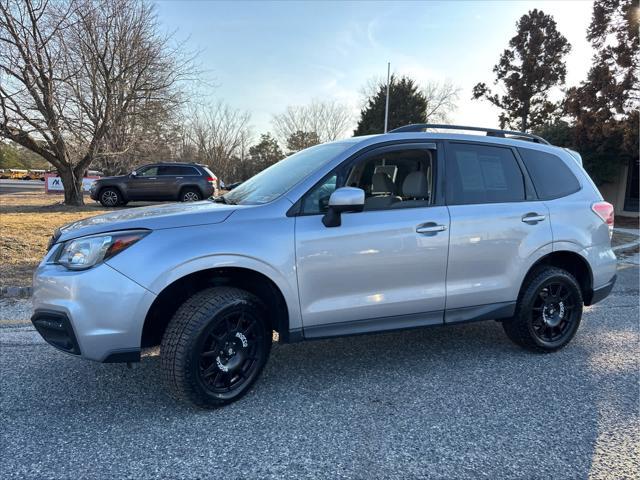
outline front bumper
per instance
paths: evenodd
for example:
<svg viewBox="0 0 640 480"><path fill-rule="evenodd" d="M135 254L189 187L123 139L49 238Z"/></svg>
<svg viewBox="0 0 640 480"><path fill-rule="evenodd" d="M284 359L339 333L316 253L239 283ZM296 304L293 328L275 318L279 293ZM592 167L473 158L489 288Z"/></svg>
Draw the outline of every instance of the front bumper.
<svg viewBox="0 0 640 480"><path fill-rule="evenodd" d="M33 305L35 310L32 320L37 330L48 343L64 352L100 362L131 361L139 360L142 330L147 313L156 296L152 293L104 263L85 271L70 271L61 266L42 262L34 274Z"/></svg>

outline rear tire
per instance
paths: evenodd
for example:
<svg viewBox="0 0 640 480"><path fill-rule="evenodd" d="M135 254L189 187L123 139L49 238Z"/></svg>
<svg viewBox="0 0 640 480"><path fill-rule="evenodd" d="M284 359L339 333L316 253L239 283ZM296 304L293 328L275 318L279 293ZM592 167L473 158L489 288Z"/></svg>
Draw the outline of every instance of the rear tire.
<svg viewBox="0 0 640 480"><path fill-rule="evenodd" d="M270 353L272 338L272 332L268 325L266 309L257 297L243 290L229 287L215 287L197 293L182 304L170 322L161 342L161 365L163 378L172 396L178 400L206 408L214 408L236 401L248 392L261 373Z"/></svg>
<svg viewBox="0 0 640 480"><path fill-rule="evenodd" d="M103 206L108 208L115 207L119 205L123 202L123 198L119 191L115 188L108 187L101 190L99 197L99 201Z"/></svg>
<svg viewBox="0 0 640 480"><path fill-rule="evenodd" d="M503 327L508 337L516 344L526 349L540 353L554 352L568 344L575 335L580 324L583 307L583 300L580 288L575 278L567 271L554 267L544 267L532 275L523 288L518 299L515 316L503 321Z"/></svg>
<svg viewBox="0 0 640 480"><path fill-rule="evenodd" d="M202 200L202 195L198 189L194 188L184 188L180 193L180 202L189 202L198 201Z"/></svg>

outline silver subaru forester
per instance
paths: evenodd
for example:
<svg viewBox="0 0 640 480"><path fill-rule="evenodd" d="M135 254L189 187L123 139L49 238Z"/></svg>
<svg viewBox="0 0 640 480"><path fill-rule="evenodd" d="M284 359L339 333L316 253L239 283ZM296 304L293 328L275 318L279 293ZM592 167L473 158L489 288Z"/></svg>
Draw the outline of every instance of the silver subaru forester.
<svg viewBox="0 0 640 480"><path fill-rule="evenodd" d="M101 362L139 362L142 348L160 345L161 366L166 384L176 398L207 408L235 401L248 391L268 360L274 330L282 343L313 339L491 319L500 320L509 339L534 352L550 352L565 346L577 332L583 308L607 297L616 280L616 259L610 245L614 208L604 200L583 168L578 153L549 145L544 139L526 133L467 127L412 125L381 135L361 137L311 147L282 160L226 194L206 201L122 210L68 224L53 235L48 252L34 275L33 324L47 342L66 353Z"/></svg>

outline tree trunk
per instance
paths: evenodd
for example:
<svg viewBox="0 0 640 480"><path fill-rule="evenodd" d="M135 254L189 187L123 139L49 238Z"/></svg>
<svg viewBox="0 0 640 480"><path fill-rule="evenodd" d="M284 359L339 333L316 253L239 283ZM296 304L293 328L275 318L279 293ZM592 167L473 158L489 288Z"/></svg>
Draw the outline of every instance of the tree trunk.
<svg viewBox="0 0 640 480"><path fill-rule="evenodd" d="M74 206L80 206L84 205L84 202L82 190L82 177L74 174L73 169L69 167L65 167L63 170L57 169L62 181L64 189L65 205Z"/></svg>
<svg viewBox="0 0 640 480"><path fill-rule="evenodd" d="M523 132L527 132L528 126L528 118L530 111L530 99L531 98L527 97L524 102L524 103L521 120L521 131Z"/></svg>

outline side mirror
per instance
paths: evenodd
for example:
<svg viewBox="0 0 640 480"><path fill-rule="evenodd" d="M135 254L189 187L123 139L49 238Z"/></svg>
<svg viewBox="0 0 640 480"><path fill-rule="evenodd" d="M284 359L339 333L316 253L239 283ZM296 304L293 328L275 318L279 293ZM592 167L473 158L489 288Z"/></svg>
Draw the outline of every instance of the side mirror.
<svg viewBox="0 0 640 480"><path fill-rule="evenodd" d="M137 177L138 173L137 175L137 171L133 170L135 171L133 171L130 173L130 177L135 177L133 178Z"/></svg>
<svg viewBox="0 0 640 480"><path fill-rule="evenodd" d="M352 187L343 187L334 191L329 198L329 207L328 211L322 219L323 224L327 227L336 227L341 225L341 214L347 212L361 212L364 208L365 193L363 189Z"/></svg>

